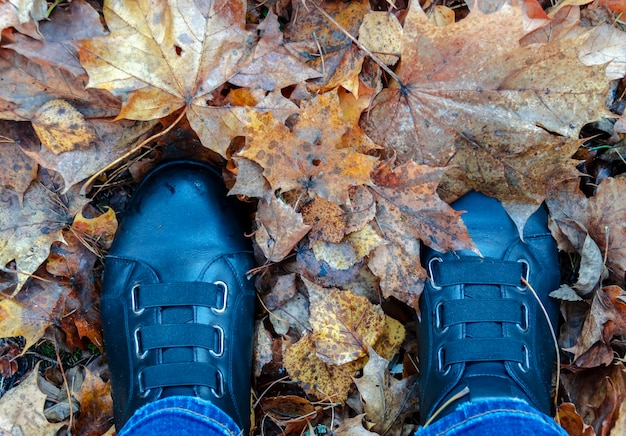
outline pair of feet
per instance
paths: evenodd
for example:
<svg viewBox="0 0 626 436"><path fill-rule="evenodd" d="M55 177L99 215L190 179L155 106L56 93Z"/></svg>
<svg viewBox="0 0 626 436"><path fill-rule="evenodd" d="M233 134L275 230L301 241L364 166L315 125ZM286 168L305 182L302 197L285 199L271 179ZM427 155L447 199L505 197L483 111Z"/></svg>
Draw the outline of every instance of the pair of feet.
<svg viewBox="0 0 626 436"><path fill-rule="evenodd" d="M244 274L254 266L242 218L233 199L227 197L218 172L205 164L190 162L172 162L146 176L130 203L106 261L101 306L106 350L110 368L116 427L120 429L139 407L158 399L174 395L195 396L209 400L227 413L243 430L250 427L250 379L255 295L253 285ZM430 275L421 299L421 319L418 327L422 421L451 412L455 404L483 398L520 398L548 414L552 371L555 353L549 324L555 325L559 309L546 295L560 284L556 246L547 228L547 213L541 208L526 224L523 241L499 202L481 194L469 193L452 206L468 212L462 216L483 258L469 252L439 253L427 249L422 260Z"/></svg>

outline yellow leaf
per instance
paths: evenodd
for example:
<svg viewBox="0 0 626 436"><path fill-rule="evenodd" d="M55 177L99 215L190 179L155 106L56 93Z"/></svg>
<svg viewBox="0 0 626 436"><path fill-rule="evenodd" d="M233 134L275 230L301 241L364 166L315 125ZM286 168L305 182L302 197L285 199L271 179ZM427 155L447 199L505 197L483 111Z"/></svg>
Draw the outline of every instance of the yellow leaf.
<svg viewBox="0 0 626 436"><path fill-rule="evenodd" d="M380 307L372 304L365 297L359 296L348 290L343 291L335 288L324 288L302 278L309 292L310 302L310 323L313 330L313 340L315 344L316 353L322 361L336 365L345 364L367 356L368 347L374 345L385 329L385 316Z"/></svg>
<svg viewBox="0 0 626 436"><path fill-rule="evenodd" d="M43 145L48 148L51 152L57 155L64 152L76 150L83 150L89 148L97 139L96 133L92 126L88 124L82 114L75 109L71 104L64 100L60 99L55 99L47 102L36 112L32 120L32 124Z"/></svg>
<svg viewBox="0 0 626 436"><path fill-rule="evenodd" d="M394 65L399 59L401 49L402 31L402 27L395 15L382 11L369 11L363 18L359 31L359 41L382 61L388 65Z"/></svg>

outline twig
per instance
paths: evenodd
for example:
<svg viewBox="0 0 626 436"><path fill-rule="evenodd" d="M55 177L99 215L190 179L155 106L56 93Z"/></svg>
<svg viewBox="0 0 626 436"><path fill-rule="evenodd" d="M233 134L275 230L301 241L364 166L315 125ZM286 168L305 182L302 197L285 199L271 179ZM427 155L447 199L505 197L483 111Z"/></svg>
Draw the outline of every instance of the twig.
<svg viewBox="0 0 626 436"><path fill-rule="evenodd" d="M85 183L81 189L80 194L85 195L87 191L90 186L101 173L110 169L129 157L142 148L148 143L153 140L165 134L171 130L183 117L186 113L186 109L181 112L181 113L175 121L169 126L164 130L148 138L143 141L138 145L123 155L104 167L93 174Z"/></svg>
<svg viewBox="0 0 626 436"><path fill-rule="evenodd" d="M322 8L318 4L313 1L309 2L328 20L334 25L346 36L360 49L366 53L369 56L386 72L395 80L396 80L403 89L405 86L400 77L396 74L383 62L372 52L354 37L340 24Z"/></svg>

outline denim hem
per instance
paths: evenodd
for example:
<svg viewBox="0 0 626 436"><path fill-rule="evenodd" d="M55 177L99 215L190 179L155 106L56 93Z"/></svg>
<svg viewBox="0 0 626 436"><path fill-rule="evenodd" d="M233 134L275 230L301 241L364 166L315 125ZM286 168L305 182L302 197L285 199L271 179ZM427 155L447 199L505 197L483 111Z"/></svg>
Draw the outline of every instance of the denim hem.
<svg viewBox="0 0 626 436"><path fill-rule="evenodd" d="M196 397L178 396L171 396L147 404L136 411L131 418L118 433L119 436L154 436L160 434L175 434L179 436L194 436L201 434L219 436L237 436L242 434L241 430L229 416L211 402Z"/></svg>
<svg viewBox="0 0 626 436"><path fill-rule="evenodd" d="M430 425L419 429L414 435L419 436L503 436L510 435L519 436L521 428L524 433L539 436L567 436L567 432L550 417L538 411L523 400L515 399L508 399L493 398L464 403L458 406L455 411Z"/></svg>

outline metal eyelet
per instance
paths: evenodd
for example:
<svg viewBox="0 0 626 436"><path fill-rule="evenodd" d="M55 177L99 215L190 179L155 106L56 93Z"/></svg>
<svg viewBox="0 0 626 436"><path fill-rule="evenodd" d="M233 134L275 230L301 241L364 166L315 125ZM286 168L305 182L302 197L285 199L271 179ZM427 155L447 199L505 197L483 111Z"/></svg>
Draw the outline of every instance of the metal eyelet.
<svg viewBox="0 0 626 436"><path fill-rule="evenodd" d="M524 280L528 283L529 282L530 270L530 266L528 261L524 259L520 259L517 261L523 265L524 276ZM527 290L527 285L522 285L524 286L518 286L517 289L521 291L523 291Z"/></svg>
<svg viewBox="0 0 626 436"><path fill-rule="evenodd" d="M217 287L222 289L223 291L223 297L221 301L221 307L210 308L214 313L219 314L225 312L227 306L228 294L228 287L226 283L222 281L217 281L213 282ZM219 304L220 302L218 299L217 303Z"/></svg>
<svg viewBox="0 0 626 436"><path fill-rule="evenodd" d="M133 333L135 346L135 352L138 359L143 359L147 356L148 352L148 350L143 350L141 344L141 338L140 329L138 326L134 331Z"/></svg>
<svg viewBox="0 0 626 436"><path fill-rule="evenodd" d="M150 388L146 390L144 386L144 382L143 371L139 371L138 376L138 382L139 396L142 398L146 398L149 394L151 390Z"/></svg>
<svg viewBox="0 0 626 436"><path fill-rule="evenodd" d="M443 308L443 302L438 302L435 308L435 328L438 332L439 333L443 333L447 331L449 327L450 326L443 326L443 316L442 312Z"/></svg>
<svg viewBox="0 0 626 436"><path fill-rule="evenodd" d="M210 354L214 357L219 357L223 356L224 352L224 331L222 327L218 325L213 325L212 327L214 328L217 333L217 350L209 350Z"/></svg>
<svg viewBox="0 0 626 436"><path fill-rule="evenodd" d="M137 293L140 287L140 283L135 283L137 284L134 284L131 290L131 306L132 312L136 315L141 315L145 310L145 308L138 309L138 297Z"/></svg>
<svg viewBox="0 0 626 436"><path fill-rule="evenodd" d="M213 394L216 398L220 398L223 396L224 392L224 381L222 372L218 369L216 372L216 374L217 388L210 387Z"/></svg>
<svg viewBox="0 0 626 436"><path fill-rule="evenodd" d="M443 374L441 375L446 375L450 372L451 368L450 364L444 366L444 362L445 354L443 347L438 349L437 355L438 371Z"/></svg>
<svg viewBox="0 0 626 436"><path fill-rule="evenodd" d="M443 259L440 257L434 257L429 260L428 264L428 268L429 280L433 289L437 290L441 290L443 288L438 286L437 286L434 279L432 268L432 262L435 261L439 262L443 262Z"/></svg>
<svg viewBox="0 0 626 436"><path fill-rule="evenodd" d="M522 320L521 324L517 324L519 329L523 332L527 332L529 328L529 311L528 306L524 303L523 302L521 306L522 316Z"/></svg>
<svg viewBox="0 0 626 436"><path fill-rule="evenodd" d="M523 358L524 361L522 363L518 363L518 364L520 368L524 373L528 373L530 369L529 349L525 346L527 345L522 344Z"/></svg>

